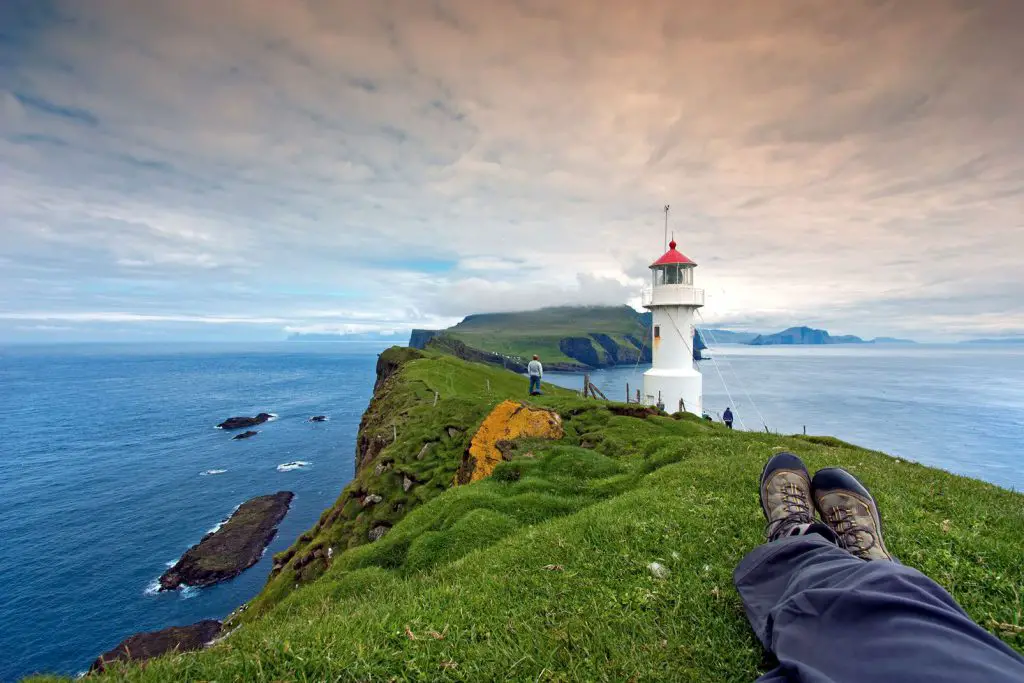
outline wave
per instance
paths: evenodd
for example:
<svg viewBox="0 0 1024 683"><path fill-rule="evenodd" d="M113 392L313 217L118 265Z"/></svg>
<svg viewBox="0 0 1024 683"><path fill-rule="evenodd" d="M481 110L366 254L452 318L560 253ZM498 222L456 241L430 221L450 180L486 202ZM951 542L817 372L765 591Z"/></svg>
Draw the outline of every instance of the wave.
<svg viewBox="0 0 1024 683"><path fill-rule="evenodd" d="M298 469L301 469L307 466L311 465L311 463L306 461L294 461L292 462L284 463L277 466L277 471L282 472L286 472Z"/></svg>
<svg viewBox="0 0 1024 683"><path fill-rule="evenodd" d="M199 473L199 476L208 476L222 474L228 471L225 469L211 469Z"/></svg>

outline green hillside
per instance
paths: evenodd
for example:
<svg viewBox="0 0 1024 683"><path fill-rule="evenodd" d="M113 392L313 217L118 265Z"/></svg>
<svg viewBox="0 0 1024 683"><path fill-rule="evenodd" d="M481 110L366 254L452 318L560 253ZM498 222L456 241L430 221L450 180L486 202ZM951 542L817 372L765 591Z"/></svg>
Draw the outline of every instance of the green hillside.
<svg viewBox="0 0 1024 683"><path fill-rule="evenodd" d="M824 437L797 437L735 431L688 416L651 415L638 407L592 401L550 387L530 404L558 411L565 436L557 440L523 439L503 443L504 460L487 480L451 488L475 432L493 408L505 399L527 400L527 380L501 369L408 349L391 349L380 357L378 389L360 429L356 477L316 526L277 559L278 568L262 595L228 621L229 636L203 651L162 657L143 666L117 667L99 678L139 681L638 680L753 681L768 662L746 623L730 574L741 557L761 541L764 524L758 504L757 480L765 459L780 448L797 452L812 469L832 465L848 467L873 489L886 521L886 544L905 563L923 570L952 592L974 619L1024 653L1024 552L1019 533L1024 524L1024 496ZM670 569L667 578L654 578L647 567L654 560ZM373 542L371 531L388 529Z"/></svg>
<svg viewBox="0 0 1024 683"><path fill-rule="evenodd" d="M546 308L532 311L471 315L455 326L438 333L423 344L467 359L498 364L521 371L533 354L539 354L547 369L573 370L650 361L650 314L642 314L627 306L617 306L586 306Z"/></svg>

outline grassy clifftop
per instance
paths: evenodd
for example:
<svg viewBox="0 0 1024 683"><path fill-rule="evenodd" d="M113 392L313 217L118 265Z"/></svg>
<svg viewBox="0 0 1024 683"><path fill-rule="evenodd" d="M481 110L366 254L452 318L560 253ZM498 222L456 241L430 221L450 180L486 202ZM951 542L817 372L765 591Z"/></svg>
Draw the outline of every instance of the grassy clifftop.
<svg viewBox="0 0 1024 683"><path fill-rule="evenodd" d="M1023 653L1024 551L1018 537L1024 522L1024 496L823 437L792 437L732 431L691 417L650 415L627 406L589 401L555 390L529 404L557 412L564 435L559 440L525 439L501 443L504 459L486 480L452 487L475 432L495 406L509 398L526 401L526 380L503 370L435 354L393 349L381 357L382 378L359 435L359 474L317 526L296 542L262 595L227 624L234 631L214 647L109 672L108 677L147 681L190 680L634 680L751 681L762 671L765 657L749 630L730 573L743 554L762 541L763 520L757 502L757 479L765 459L776 449L794 450L813 468L839 464L852 470L873 489L885 517L887 546L905 563L920 568L948 588L975 619ZM646 567L654 560L669 568L667 578L654 578Z"/></svg>

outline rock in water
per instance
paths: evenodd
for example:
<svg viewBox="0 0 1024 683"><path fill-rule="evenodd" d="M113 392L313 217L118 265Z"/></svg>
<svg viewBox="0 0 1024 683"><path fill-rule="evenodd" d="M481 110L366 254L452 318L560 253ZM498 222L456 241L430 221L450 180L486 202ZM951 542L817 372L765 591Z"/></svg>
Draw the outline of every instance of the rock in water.
<svg viewBox="0 0 1024 683"><path fill-rule="evenodd" d="M250 430L232 437L232 440L242 440L250 438L258 434L260 432Z"/></svg>
<svg viewBox="0 0 1024 683"><path fill-rule="evenodd" d="M275 417L273 414L265 413L260 413L254 417L231 417L216 426L225 430L233 430L247 428L262 424Z"/></svg>
<svg viewBox="0 0 1024 683"><path fill-rule="evenodd" d="M276 533L277 526L286 514L294 494L285 490L274 494L256 497L242 504L220 528L208 534L196 545L187 550L177 563L159 578L160 590L174 590L184 585L202 587L209 586L236 576L259 560L264 550Z"/></svg>
<svg viewBox="0 0 1024 683"><path fill-rule="evenodd" d="M90 672L102 672L109 663L116 661L140 661L163 655L174 651L183 652L201 649L220 634L222 625L220 621L212 620L205 620L188 626L167 628L159 631L136 634L126 639L111 650L100 655L91 666Z"/></svg>
<svg viewBox="0 0 1024 683"><path fill-rule="evenodd" d="M317 415L317 416L310 417L309 422L326 422L327 420L327 416L323 415Z"/></svg>

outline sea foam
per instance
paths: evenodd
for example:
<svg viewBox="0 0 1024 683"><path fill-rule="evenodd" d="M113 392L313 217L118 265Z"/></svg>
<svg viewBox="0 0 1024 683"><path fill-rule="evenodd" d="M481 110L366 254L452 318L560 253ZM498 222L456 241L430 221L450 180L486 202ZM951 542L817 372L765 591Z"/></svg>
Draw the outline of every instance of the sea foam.
<svg viewBox="0 0 1024 683"><path fill-rule="evenodd" d="M282 472L286 472L298 469L301 469L311 464L310 462L302 461L294 461L292 462L284 463L277 466L277 471Z"/></svg>
<svg viewBox="0 0 1024 683"><path fill-rule="evenodd" d="M222 474L228 471L225 469L211 469L199 473L199 476L208 476Z"/></svg>

